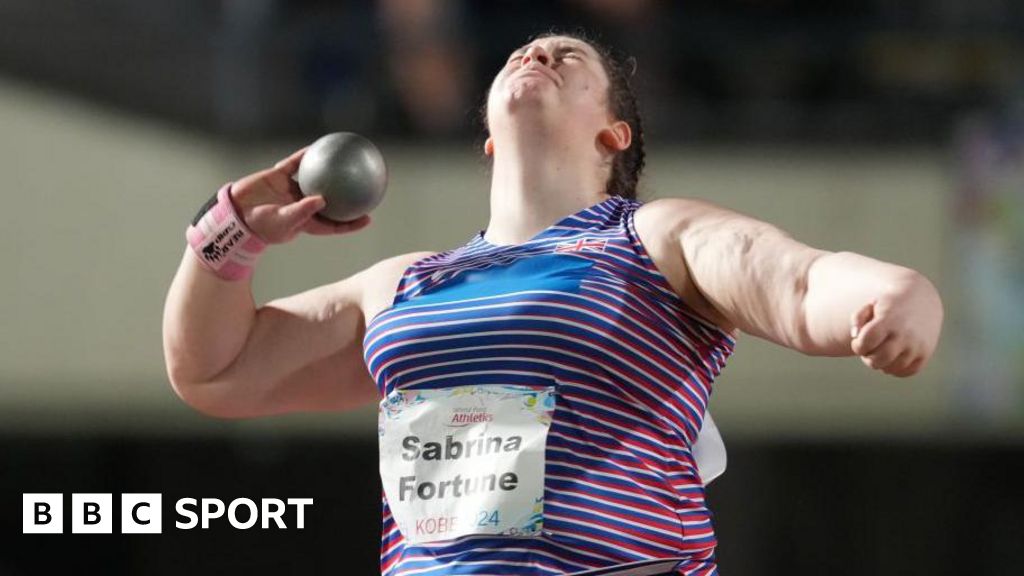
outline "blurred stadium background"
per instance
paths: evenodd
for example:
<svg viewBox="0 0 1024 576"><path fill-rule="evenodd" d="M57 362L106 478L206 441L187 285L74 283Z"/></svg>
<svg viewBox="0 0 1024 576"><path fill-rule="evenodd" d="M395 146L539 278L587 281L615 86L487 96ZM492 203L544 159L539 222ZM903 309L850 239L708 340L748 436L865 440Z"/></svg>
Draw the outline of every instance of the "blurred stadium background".
<svg viewBox="0 0 1024 576"><path fill-rule="evenodd" d="M387 0L364 2L249 0L3 0L0 4L0 169L4 190L0 221L0 475L10 536L0 548L0 575L45 574L75 570L99 574L373 574L376 569L379 503L373 410L226 422L194 414L173 395L163 371L160 331L163 298L184 247L182 231L197 207L222 183L265 166L326 132L351 129L375 139L389 163L392 185L369 230L338 239L304 239L270 252L258 270L254 289L261 300L331 282L399 251L456 247L487 224L487 181L478 113L488 82L511 50L550 27L585 27L639 60L635 81L646 123L650 164L640 197L700 196L778 224L805 242L831 250L852 250L917 268L934 280L945 298L947 319L940 351L925 373L906 381L875 374L852 359L813 359L744 337L715 390L711 407L730 449L730 469L709 488L723 574L1024 574L1024 191L1024 3L1013 0L808 1L804 0L635 1ZM25 536L18 528L22 492L163 492L165 533L160 536ZM174 531L168 502L184 497L314 497L303 532Z"/></svg>

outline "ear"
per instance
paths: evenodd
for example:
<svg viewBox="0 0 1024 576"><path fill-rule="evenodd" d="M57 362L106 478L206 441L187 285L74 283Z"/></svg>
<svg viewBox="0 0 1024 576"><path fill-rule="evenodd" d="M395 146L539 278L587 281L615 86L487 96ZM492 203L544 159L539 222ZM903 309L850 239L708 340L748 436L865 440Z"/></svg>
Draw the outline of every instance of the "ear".
<svg viewBox="0 0 1024 576"><path fill-rule="evenodd" d="M493 156L494 152L494 145L492 137L488 137L485 142L484 147L484 151L485 155L489 156Z"/></svg>
<svg viewBox="0 0 1024 576"><path fill-rule="evenodd" d="M620 120L601 130L598 135L599 142L614 153L620 152L629 148L631 144L632 136L630 127L628 123Z"/></svg>

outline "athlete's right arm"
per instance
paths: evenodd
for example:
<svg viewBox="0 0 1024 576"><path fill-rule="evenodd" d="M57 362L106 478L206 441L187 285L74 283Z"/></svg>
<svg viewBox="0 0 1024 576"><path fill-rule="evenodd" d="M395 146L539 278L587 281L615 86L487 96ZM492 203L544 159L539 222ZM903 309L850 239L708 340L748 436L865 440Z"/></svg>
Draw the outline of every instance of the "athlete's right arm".
<svg viewBox="0 0 1024 576"><path fill-rule="evenodd" d="M361 405L375 398L376 392L362 358L363 311L362 299L367 283L377 285L384 262L341 281L256 307L249 280L225 281L203 266L190 248L186 250L165 304L163 331L166 364L172 387L187 404L202 412L219 417L238 418L298 411L338 410ZM323 205L322 197L299 199L292 176L302 156L301 150L273 168L246 177L233 184L232 197L240 215L253 232L269 244L285 242L301 232L316 234L345 234L362 228L370 222L368 216L349 224L328 224L313 217Z"/></svg>

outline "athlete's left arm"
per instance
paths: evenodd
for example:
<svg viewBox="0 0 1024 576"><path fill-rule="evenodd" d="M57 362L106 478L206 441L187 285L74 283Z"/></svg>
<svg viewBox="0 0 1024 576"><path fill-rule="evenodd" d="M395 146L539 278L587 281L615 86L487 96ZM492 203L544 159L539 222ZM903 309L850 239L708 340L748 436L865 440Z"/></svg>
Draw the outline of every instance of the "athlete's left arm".
<svg viewBox="0 0 1024 576"><path fill-rule="evenodd" d="M943 320L942 302L932 282L914 270L849 252L829 252L804 245L774 226L701 200L658 199L643 206L674 257L682 259L688 272L688 283L722 318L725 329L735 328L811 355L836 356L858 355L867 366L895 376L910 376L920 371L936 349Z"/></svg>

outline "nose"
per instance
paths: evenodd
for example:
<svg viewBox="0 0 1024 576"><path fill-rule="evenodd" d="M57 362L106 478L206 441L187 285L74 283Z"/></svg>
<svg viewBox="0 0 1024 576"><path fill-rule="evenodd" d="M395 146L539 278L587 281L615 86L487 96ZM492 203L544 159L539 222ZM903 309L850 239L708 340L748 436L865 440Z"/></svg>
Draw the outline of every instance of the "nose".
<svg viewBox="0 0 1024 576"><path fill-rule="evenodd" d="M544 48L538 44L531 45L523 55L521 61L521 65L526 65L532 61L536 61L545 66L549 65L551 60L550 56Z"/></svg>

